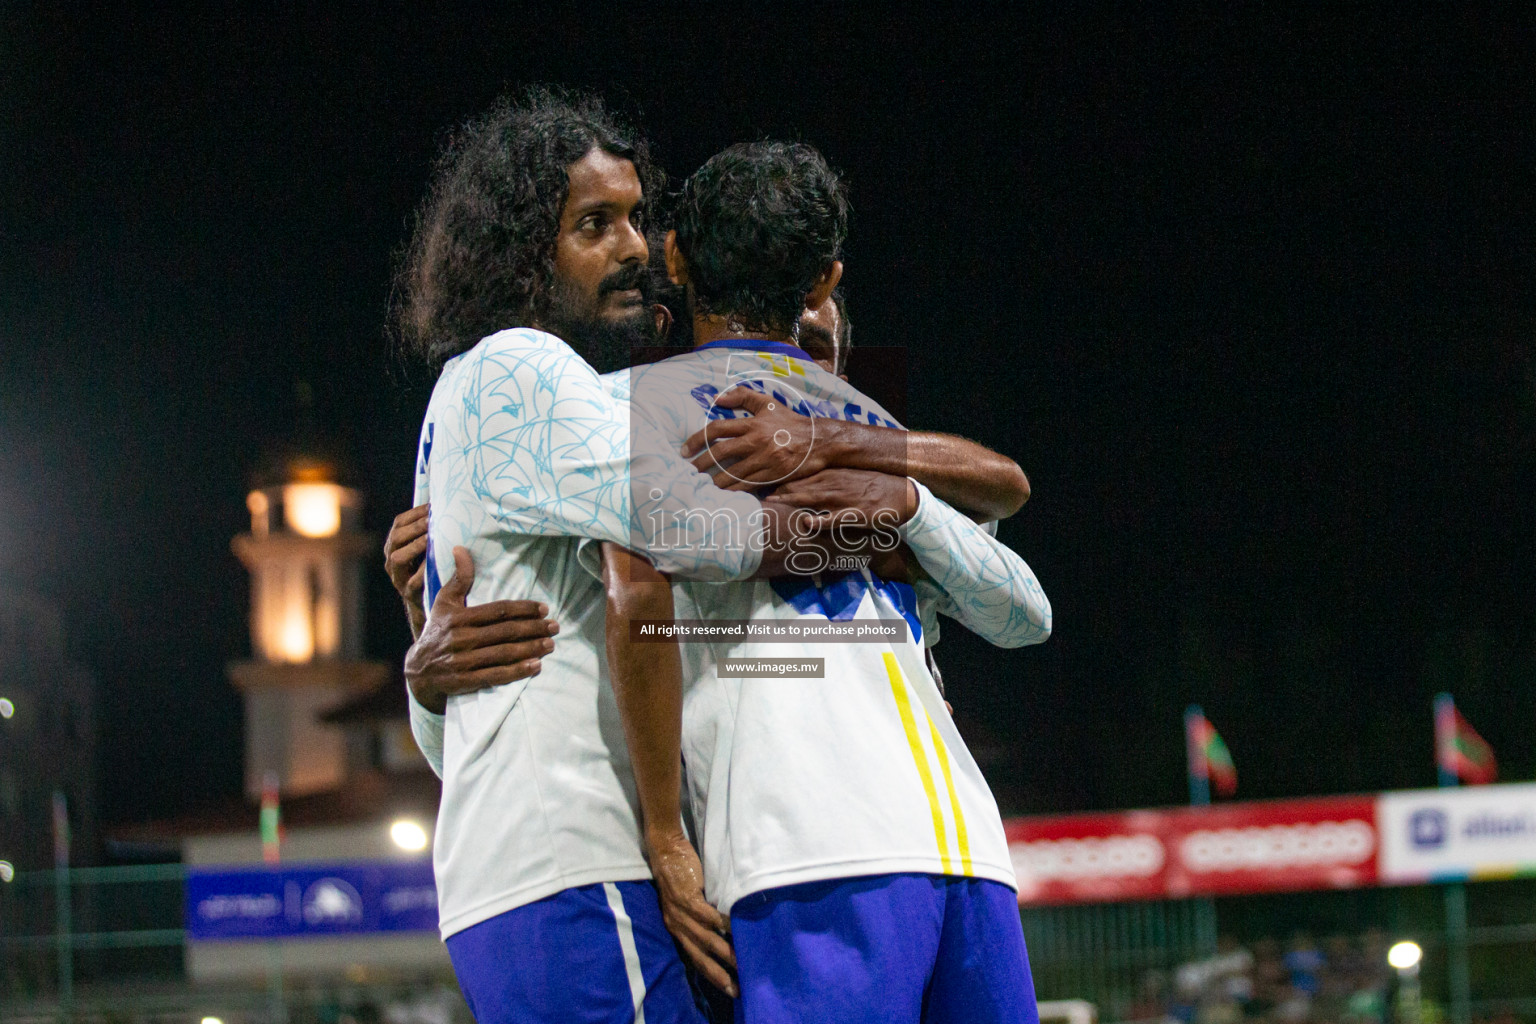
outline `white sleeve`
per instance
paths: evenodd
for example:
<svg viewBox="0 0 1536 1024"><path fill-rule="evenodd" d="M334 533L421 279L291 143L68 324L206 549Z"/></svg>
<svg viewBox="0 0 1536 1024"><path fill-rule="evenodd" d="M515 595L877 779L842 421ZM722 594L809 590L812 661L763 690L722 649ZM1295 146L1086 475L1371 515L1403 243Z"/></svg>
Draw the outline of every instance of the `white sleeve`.
<svg viewBox="0 0 1536 1024"><path fill-rule="evenodd" d="M914 480L919 496L918 512L901 528L903 539L942 593L939 609L997 646L1014 647L1043 642L1051 634L1051 607L1030 567L1014 552L968 518L934 496L927 488Z"/></svg>
<svg viewBox="0 0 1536 1024"><path fill-rule="evenodd" d="M407 686L410 725L412 733L420 749L434 772L440 779L443 775L443 737L445 716L432 713L418 702Z"/></svg>
<svg viewBox="0 0 1536 1024"><path fill-rule="evenodd" d="M941 635L941 628L938 618L940 611L950 615L950 604L943 590L930 580L922 579L913 583L924 647L933 647L939 642Z"/></svg>
<svg viewBox="0 0 1536 1024"><path fill-rule="evenodd" d="M760 563L763 529L760 503L750 495L721 490L690 464L642 417L632 416L630 404L614 397L589 365L560 340L531 332L505 332L507 344L484 345L476 363L464 369L474 375L467 392L465 415L473 479L467 482L506 531L526 534L581 537L613 542L646 554L660 570L690 578L728 580L751 577Z"/></svg>

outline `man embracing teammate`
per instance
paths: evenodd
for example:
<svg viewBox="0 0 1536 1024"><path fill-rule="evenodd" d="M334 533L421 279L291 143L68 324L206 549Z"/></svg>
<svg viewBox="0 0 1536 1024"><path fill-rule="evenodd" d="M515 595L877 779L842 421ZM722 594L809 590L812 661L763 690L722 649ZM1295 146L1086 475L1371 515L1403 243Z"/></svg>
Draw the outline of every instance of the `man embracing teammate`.
<svg viewBox="0 0 1536 1024"><path fill-rule="evenodd" d="M750 146L723 154L688 182L701 221L730 229L733 203L747 187L767 215L741 231L683 231L668 250L693 303L697 353L637 374L633 415L615 382L601 382L573 349L610 366L648 317L643 218L648 162L641 145L596 105L538 92L471 125L441 164L413 244L402 323L430 356L450 357L423 425L418 496L434 505L423 541L428 603L453 565L479 568L474 612L489 598L529 598L546 604L562 635L515 644L496 621L460 630L460 647L490 659L460 664L483 674L484 665L516 656L516 671L454 687L463 695L431 708L413 704L412 719L424 749L439 755L445 782L436 853L443 928L458 974L479 1020L693 1020L654 893L644 879L660 873L655 846L642 850L636 803L649 827L650 768L688 750L690 798L701 824L712 901L732 914L748 1020L1028 1020L1033 1003L995 806L922 667L922 624L940 607L999 643L1039 642L1049 631L1049 608L1024 563L905 477L832 468L782 488L765 503L742 491L725 492L681 461L676 453L709 413L694 400L702 385L726 392L742 369L772 358L808 381L811 400L891 421L793 345L798 315L835 286L846 217L840 186L813 150ZM866 571L836 579L678 586L679 601L755 617L897 617L913 639L883 650L839 651L857 684L840 689L830 673L790 699L742 680L733 693L694 649L669 663L628 656L614 642L615 600L660 572L707 580L785 576L787 559L780 513L792 508L861 509L868 523L882 506L931 580L923 597ZM818 764L819 802L767 767L794 742ZM641 514L650 494L664 498L663 509L730 513L673 520L697 523L681 545L648 530L666 517ZM821 735L738 713L755 702L788 723L835 716ZM583 559L582 539L607 553L608 636L595 559ZM730 959L708 927L690 933L698 954ZM758 836L732 846L710 840L721 823ZM685 704L614 698L656 693L659 677ZM735 765L741 788L715 786L708 776ZM673 865L675 879L698 873L688 849ZM892 784L885 794L860 791L876 776ZM712 700L738 702L727 717Z"/></svg>
<svg viewBox="0 0 1536 1024"><path fill-rule="evenodd" d="M626 578L609 573L608 637L614 689L633 708L678 707L682 752L708 899L730 919L740 985L737 1016L748 1022L1022 1022L1036 1017L1006 838L993 797L947 713L923 658L922 633L941 609L997 645L1039 643L1050 634L1050 606L1023 560L915 481L916 510L900 528L901 539L920 569L920 588L876 575L888 562L873 543L864 566L848 572L825 566L815 577L726 583L679 582L672 588L678 618L794 622L804 631L829 621L898 623L902 641L820 644L737 642L681 645L680 659L617 653L631 638L624 592L656 586L641 564ZM631 413L664 445L679 445L702 432L711 468L739 479L764 465L750 446L731 447L715 424L735 419L742 404L770 414L783 407L814 423L829 447L846 421L897 427L887 412L822 367L796 344L803 312L823 305L839 281L848 207L837 175L809 145L765 142L733 146L712 158L684 184L666 254L672 280L687 289L695 350L630 372ZM649 847L671 845L653 834L677 829L671 801L659 815L648 805L649 773L670 767L646 748L674 750L660 728L628 730ZM756 663L775 656L823 663L822 678L744 677L723 670L729 659ZM819 482L814 475L778 486L776 499L814 509L798 488ZM775 446L793 447L787 426ZM882 486L876 474L860 486Z"/></svg>

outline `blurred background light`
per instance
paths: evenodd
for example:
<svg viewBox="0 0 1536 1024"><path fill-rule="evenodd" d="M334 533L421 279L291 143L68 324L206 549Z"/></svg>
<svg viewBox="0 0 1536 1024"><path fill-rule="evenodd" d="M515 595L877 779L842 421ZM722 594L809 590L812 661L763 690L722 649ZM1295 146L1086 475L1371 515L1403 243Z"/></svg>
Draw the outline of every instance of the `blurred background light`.
<svg viewBox="0 0 1536 1024"><path fill-rule="evenodd" d="M9 861L4 860L0 860L0 882L10 883L16 874L13 866Z"/></svg>
<svg viewBox="0 0 1536 1024"><path fill-rule="evenodd" d="M339 532L341 523L342 488L333 483L293 483L283 487L283 501L285 521L290 529L304 537L319 538L334 536Z"/></svg>
<svg viewBox="0 0 1536 1024"><path fill-rule="evenodd" d="M1389 950L1387 956L1389 965L1395 969L1400 970L1410 969L1418 965L1422 958L1422 949L1417 943L1410 941L1402 941L1393 945Z"/></svg>
<svg viewBox="0 0 1536 1024"><path fill-rule="evenodd" d="M15 709L14 703L9 698L0 698L0 719L9 719L13 716Z"/></svg>
<svg viewBox="0 0 1536 1024"><path fill-rule="evenodd" d="M426 831L418 822L407 819L396 820L391 826L390 833L393 842L402 849L413 852L424 850L428 844L428 837Z"/></svg>

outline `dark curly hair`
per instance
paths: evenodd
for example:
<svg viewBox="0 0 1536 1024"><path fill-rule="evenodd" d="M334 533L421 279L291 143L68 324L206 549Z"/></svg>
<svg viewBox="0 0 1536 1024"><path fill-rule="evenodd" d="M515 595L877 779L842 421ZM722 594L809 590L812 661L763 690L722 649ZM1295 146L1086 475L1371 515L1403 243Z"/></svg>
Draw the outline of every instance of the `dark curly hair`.
<svg viewBox="0 0 1536 1024"><path fill-rule="evenodd" d="M746 328L798 336L798 323L807 295L818 277L840 256L848 225L849 206L842 181L816 149L801 143L761 142L735 145L713 156L685 182L673 213L678 247L686 262L695 306L706 314L731 317Z"/></svg>
<svg viewBox="0 0 1536 1024"><path fill-rule="evenodd" d="M417 212L412 237L401 257L390 311L401 353L438 365L501 329L538 324L548 312L558 225L569 187L567 168L595 148L631 161L647 197L662 192L665 175L652 163L647 142L606 108L599 97L536 85L498 103L454 133L436 162L427 196Z"/></svg>

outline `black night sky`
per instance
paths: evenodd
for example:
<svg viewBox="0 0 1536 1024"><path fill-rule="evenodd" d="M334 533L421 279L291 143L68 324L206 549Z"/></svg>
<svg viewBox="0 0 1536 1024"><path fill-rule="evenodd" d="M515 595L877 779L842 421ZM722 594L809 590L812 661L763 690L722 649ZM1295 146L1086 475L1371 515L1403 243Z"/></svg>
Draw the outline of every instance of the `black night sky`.
<svg viewBox="0 0 1536 1024"><path fill-rule="evenodd" d="M1505 779L1536 778L1536 206L1536 18L1311 12L1250 5L1241 16L1053 18L994 12L857 15L855 6L817 5L780 18L646 5L552 5L491 16L384 8L371 14L210 5L192 18L0 1L0 585L44 592L65 608L72 652L97 675L102 816L121 823L185 810L239 791L241 712L223 664L248 653L245 573L229 550L260 455L293 431L296 380L313 384L318 422L348 448L377 534L408 503L412 446L431 380L391 362L383 331L391 264L443 130L523 81L561 81L637 108L675 180L731 141L803 137L847 173L856 212L846 277L858 343L907 349L909 423L971 435L1020 461L1036 495L1002 535L1034 565L1055 607L1056 634L1043 648L994 652L953 626L939 652L961 722L1008 813L1135 806L1184 800L1181 709L1199 700L1231 746L1247 798L1432 785L1430 699L1446 688L1499 754ZM370 595L371 653L398 658L406 629L380 570Z"/></svg>

